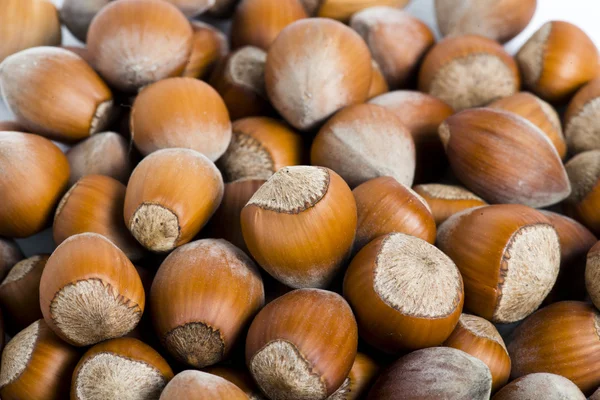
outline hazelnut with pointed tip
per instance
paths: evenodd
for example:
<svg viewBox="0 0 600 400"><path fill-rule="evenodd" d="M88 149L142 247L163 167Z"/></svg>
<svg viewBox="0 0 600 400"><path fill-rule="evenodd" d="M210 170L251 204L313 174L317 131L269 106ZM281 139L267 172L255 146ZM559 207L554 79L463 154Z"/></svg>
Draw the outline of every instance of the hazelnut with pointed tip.
<svg viewBox="0 0 600 400"><path fill-rule="evenodd" d="M453 215L460 212L468 209L488 205L485 201L466 189L460 186L441 184L422 184L414 187L413 190L423 198L427 203L437 225L440 225Z"/></svg>
<svg viewBox="0 0 600 400"><path fill-rule="evenodd" d="M200 400L208 398L212 400L248 400L248 397L242 390L232 383L221 377L207 373L194 370L186 370L176 375L167 385L160 396L160 400Z"/></svg>

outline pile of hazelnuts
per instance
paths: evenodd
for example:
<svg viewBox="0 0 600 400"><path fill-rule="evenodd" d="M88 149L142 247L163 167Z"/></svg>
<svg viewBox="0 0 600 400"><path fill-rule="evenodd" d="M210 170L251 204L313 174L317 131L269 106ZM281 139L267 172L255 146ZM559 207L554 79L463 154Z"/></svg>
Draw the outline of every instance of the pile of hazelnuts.
<svg viewBox="0 0 600 400"><path fill-rule="evenodd" d="M530 24L537 0L435 0L435 9L442 38L438 43L431 28L402 9L409 0L64 0L60 11L49 0L0 0L0 92L15 120L0 122L0 288L1 330L0 397L4 400L195 400L269 399L274 400L457 400L600 399L600 243L600 96L599 51L583 30L566 21L545 22L512 57L502 46ZM16 239L39 237L49 226L56 246L49 255L34 247L26 259ZM83 43L81 47L60 47L62 24Z"/></svg>

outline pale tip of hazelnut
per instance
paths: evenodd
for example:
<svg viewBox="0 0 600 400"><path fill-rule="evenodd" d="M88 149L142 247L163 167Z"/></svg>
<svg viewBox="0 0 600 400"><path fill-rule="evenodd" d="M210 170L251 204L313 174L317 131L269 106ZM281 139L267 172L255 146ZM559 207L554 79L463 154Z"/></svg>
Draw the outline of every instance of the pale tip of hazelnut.
<svg viewBox="0 0 600 400"><path fill-rule="evenodd" d="M15 282L21 279L27 275L36 265L39 262L45 257L38 255L26 259L19 262L11 268L9 272L4 280L0 285L3 286L10 283Z"/></svg>
<svg viewBox="0 0 600 400"><path fill-rule="evenodd" d="M193 322L178 327L167 333L164 338L165 347L175 356L180 360L198 368L203 368L207 366L214 365L222 360L224 353L224 342L219 330L211 327L203 323Z"/></svg>
<svg viewBox="0 0 600 400"><path fill-rule="evenodd" d="M259 48L251 46L245 46L231 55L226 73L234 83L253 91L266 98L266 93L264 75L267 53L263 50Z"/></svg>
<svg viewBox="0 0 600 400"><path fill-rule="evenodd" d="M150 250L157 252L167 252L175 248L181 232L177 215L172 211L161 205L155 204L144 203L138 207L130 220L130 230L133 236L145 247Z"/></svg>
<svg viewBox="0 0 600 400"><path fill-rule="evenodd" d="M600 149L600 127L597 122L600 118L600 98L595 98L583 106L579 112L568 121L565 128L565 133L568 143L568 147L572 152L577 153L594 149Z"/></svg>
<svg viewBox="0 0 600 400"><path fill-rule="evenodd" d="M492 323L483 318L477 316L466 314L461 314L458 324L476 336L493 341L497 343L504 348L504 350L508 352L504 341L498 331Z"/></svg>
<svg viewBox="0 0 600 400"><path fill-rule="evenodd" d="M439 126L438 130L438 134L443 145L446 150L451 136L451 132L448 123L445 121Z"/></svg>
<svg viewBox="0 0 600 400"><path fill-rule="evenodd" d="M113 114L114 110L113 106L114 104L112 98L111 100L105 101L99 104L92 119L89 131L90 135L103 131L108 125L111 121Z"/></svg>
<svg viewBox="0 0 600 400"><path fill-rule="evenodd" d="M594 188L598 182L600 175L600 150L594 150L581 153L572 158L565 166L572 189L571 195L568 197L567 202L574 204L581 202Z"/></svg>
<svg viewBox="0 0 600 400"><path fill-rule="evenodd" d="M36 342L38 338L41 320L38 320L14 336L8 343L3 350L0 368L0 389L16 380L25 371L33 353Z"/></svg>
<svg viewBox="0 0 600 400"><path fill-rule="evenodd" d="M220 168L227 182L233 182L250 177L253 179L269 179L275 171L275 163L269 151L255 138L242 132L234 130L232 135L232 139L227 150L217 162L218 167Z"/></svg>
<svg viewBox="0 0 600 400"><path fill-rule="evenodd" d="M535 84L540 78L542 73L544 61L544 55L546 48L546 43L552 30L552 22L547 22L527 41L519 51L516 56L522 71L524 80L526 84L531 85Z"/></svg>

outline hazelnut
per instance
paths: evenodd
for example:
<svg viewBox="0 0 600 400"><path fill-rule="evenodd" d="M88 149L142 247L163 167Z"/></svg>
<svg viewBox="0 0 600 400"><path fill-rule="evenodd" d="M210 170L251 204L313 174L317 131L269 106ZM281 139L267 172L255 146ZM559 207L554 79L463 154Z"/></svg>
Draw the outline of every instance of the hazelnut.
<svg viewBox="0 0 600 400"><path fill-rule="evenodd" d="M461 314L464 299L462 279L456 265L445 255L432 245L420 239L400 233L393 233L375 239L362 249L353 259L346 273L344 281L344 296L350 304L356 316L361 337L371 345L388 353L397 354L403 351L441 345L453 331Z"/></svg>
<svg viewBox="0 0 600 400"><path fill-rule="evenodd" d="M298 20L287 26L279 35L269 49L265 70L266 91L273 105L286 120L297 129L308 130L315 128L337 111L345 106L364 102L367 98L371 82L372 69L370 52L366 44L356 32L341 23L323 18Z"/></svg>
<svg viewBox="0 0 600 400"><path fill-rule="evenodd" d="M191 53L193 38L193 31L185 16L175 7L166 1L158 0L122 0L112 1L97 14L90 25L87 44L95 69L113 86L122 91L133 92L146 85L162 79L183 73Z"/></svg>
<svg viewBox="0 0 600 400"><path fill-rule="evenodd" d="M66 158L59 148L50 141L37 135L14 132L0 132L0 172L2 176L0 184L0 235L11 237L27 237L37 233L44 229L66 187L69 176L69 166Z"/></svg>
<svg viewBox="0 0 600 400"><path fill-rule="evenodd" d="M125 253L130 260L139 260L144 254L143 249L131 235L124 223L123 211L126 189L123 184L110 177L98 175L88 175L83 178L73 185L65 195L59 204L54 218L53 231L54 242L59 245L71 236L82 233L91 232L100 234L110 240Z"/></svg>
<svg viewBox="0 0 600 400"><path fill-rule="evenodd" d="M488 321L482 318L472 315L462 314L455 329L447 340L445 341L444 346L461 350L482 361L489 367L492 377L492 391L495 392L507 383L510 375L511 361L505 344L497 329Z"/></svg>
<svg viewBox="0 0 600 400"><path fill-rule="evenodd" d="M134 267L122 251L117 248L109 239L94 233L84 233L67 238L51 255L42 274L40 285L40 304L45 321L56 334L69 343L78 346L88 346L105 340L122 336L133 330L140 320L145 306L144 290L139 276Z"/></svg>
<svg viewBox="0 0 600 400"><path fill-rule="evenodd" d="M250 327L246 343L246 362L251 373L261 390L272 400L298 400L302 399L325 400L339 388L350 372L356 355L358 334L355 319L349 306L343 298L335 293L317 289L299 289L284 295L265 306L258 314Z"/></svg>
<svg viewBox="0 0 600 400"><path fill-rule="evenodd" d="M111 0L63 0L60 12L60 18L62 22L74 36L82 42L86 42L89 27L93 19L102 8L109 4Z"/></svg>
<svg viewBox="0 0 600 400"><path fill-rule="evenodd" d="M531 373L545 372L560 375L570 380L578 386L580 390L587 394L591 394L600 384L600 371L589 366L598 364L600 357L600 341L599 337L600 315L596 309L590 304L573 301L565 301L552 304L538 311L525 320L515 331L513 340L508 346L512 362L511 378L516 379Z"/></svg>
<svg viewBox="0 0 600 400"><path fill-rule="evenodd" d="M146 344L134 338L119 338L106 341L94 346L85 353L77 365L73 374L71 386L71 400L92 400L126 398L132 400L157 399L169 380L174 376L169 364L156 351Z"/></svg>
<svg viewBox="0 0 600 400"><path fill-rule="evenodd" d="M568 197L571 192L571 187L566 171L556 150L549 139L541 130L524 118L505 111L489 109L475 109L463 111L448 118L439 128L440 138L444 144L449 162L456 177L469 189L491 203L515 203L527 205L531 207L543 207L558 203Z"/></svg>
<svg viewBox="0 0 600 400"><path fill-rule="evenodd" d="M218 376L232 383L242 390L249 398L249 400L267 400L260 391L249 372L246 368L242 368L218 366L215 366L204 369L205 372Z"/></svg>
<svg viewBox="0 0 600 400"><path fill-rule="evenodd" d="M113 111L113 98L110 90L91 67L82 59L71 51L54 47L38 47L17 53L5 59L0 68L0 84L4 101L19 122L30 131L58 140L67 141L78 141L103 130L110 121Z"/></svg>
<svg viewBox="0 0 600 400"><path fill-rule="evenodd" d="M535 32L531 38L524 44L516 55L516 59L523 75L524 84L543 99L552 102L560 102L572 95L575 91L595 77L598 71L598 50L588 35L575 25L562 21L552 21L545 24Z"/></svg>
<svg viewBox="0 0 600 400"><path fill-rule="evenodd" d="M358 400L364 398L373 384L379 372L380 368L373 359L362 353L357 353L351 371L340 388L326 400Z"/></svg>
<svg viewBox="0 0 600 400"><path fill-rule="evenodd" d="M600 79L594 79L581 88L575 95L570 102L565 114L565 133L570 152L575 154L591 150L600 150L600 124L597 122L600 115L600 101L596 100L600 97Z"/></svg>
<svg viewBox="0 0 600 400"><path fill-rule="evenodd" d="M468 209L488 205L485 201L463 187L443 184L422 184L414 187L413 190L425 200L434 218L436 224L440 225L453 215L460 212Z"/></svg>
<svg viewBox="0 0 600 400"><path fill-rule="evenodd" d="M207 373L193 370L189 370L178 373L167 385L160 396L160 400L200 400L204 399L219 400L248 400L248 397L242 390L232 383L221 377Z"/></svg>
<svg viewBox="0 0 600 400"><path fill-rule="evenodd" d="M566 200L566 209L571 216L582 223L593 232L600 235L600 213L598 207L600 200L600 150L593 150L578 154L565 165L572 188L572 193Z"/></svg>
<svg viewBox="0 0 600 400"><path fill-rule="evenodd" d="M500 44L490 39L474 35L466 35L455 37L448 37L439 42L429 51L424 60L419 73L419 89L444 101L457 111L485 105L500 98L509 96L517 92L520 86L520 80L519 71L514 60L503 48Z"/></svg>
<svg viewBox="0 0 600 400"><path fill-rule="evenodd" d="M376 238L394 232L404 233L424 240L432 244L436 241L436 225L428 205L421 197L408 187L403 185L390 177L380 177L368 181L358 186L353 191L357 206L358 220L354 251L357 251Z"/></svg>
<svg viewBox="0 0 600 400"><path fill-rule="evenodd" d="M256 47L246 46L234 51L220 63L216 67L210 78L210 83L222 97L229 111L232 120L253 116L272 114L272 109L267 99L264 76L267 55L265 51Z"/></svg>
<svg viewBox="0 0 600 400"><path fill-rule="evenodd" d="M509 41L523 31L531 20L535 12L537 4L537 0L435 0L435 9L438 27L444 36L456 36L468 34L475 34L504 43Z"/></svg>
<svg viewBox="0 0 600 400"><path fill-rule="evenodd" d="M316 15L323 18L331 18L346 22L350 20L352 15L364 9L377 6L386 6L398 8L402 8L408 4L410 0L330 0L299 0L303 4L309 15Z"/></svg>
<svg viewBox="0 0 600 400"><path fill-rule="evenodd" d="M568 379L559 375L546 373L533 373L517 379L506 386L492 398L495 400L513 400L534 399L557 400L569 399L570 400L586 400L586 397L576 385Z"/></svg>
<svg viewBox="0 0 600 400"><path fill-rule="evenodd" d="M264 303L264 290L260 275L254 263L240 250L224 240L204 239L182 246L167 257L159 269L153 283L150 298L151 310L155 328L161 341L171 354L181 361L195 367L200 368L215 364L227 357L251 320Z"/></svg>
<svg viewBox="0 0 600 400"><path fill-rule="evenodd" d="M414 91L394 91L371 99L369 103L383 106L395 114L410 132L415 143L416 153L416 161L415 182L420 183L434 181L443 175L448 165L443 145L438 134L438 128L443 121L454 113L453 109L441 100L426 94Z"/></svg>
<svg viewBox="0 0 600 400"><path fill-rule="evenodd" d="M350 253L356 232L357 220L356 204L350 189L340 176L326 168L306 166L294 166L280 169L264 184L258 190L243 209L241 215L242 232L247 246L254 259L270 274L281 282L293 288L312 287L326 287L332 280Z"/></svg>
<svg viewBox="0 0 600 400"><path fill-rule="evenodd" d="M192 48L190 57L182 76L201 79L210 74L217 63L226 56L229 51L229 45L227 37L224 33L212 26L199 21L190 21L193 31Z"/></svg>
<svg viewBox="0 0 600 400"><path fill-rule="evenodd" d="M389 91L389 87L386 81L382 71L376 61L372 60L372 76L371 83L368 95L368 99L371 99L385 93Z"/></svg>
<svg viewBox="0 0 600 400"><path fill-rule="evenodd" d="M0 237L0 280L4 280L9 271L17 262L21 261L24 257L19 247L15 241L10 239Z"/></svg>
<svg viewBox="0 0 600 400"><path fill-rule="evenodd" d="M43 317L40 307L40 294L39 290L41 277L49 256L47 255L39 255L30 257L15 264L6 277L0 285L0 303L6 322L5 324L8 331L15 333L20 331Z"/></svg>
<svg viewBox="0 0 600 400"><path fill-rule="evenodd" d="M307 18L307 15L301 3L297 0L280 0L276 2L269 0L242 0L237 7L232 21L231 30L232 47L236 48L249 45L257 47L266 51L275 39L284 28L291 23L300 19ZM260 20L260 25L255 22Z"/></svg>
<svg viewBox="0 0 600 400"><path fill-rule="evenodd" d="M168 148L186 148L195 150L203 154L212 161L217 160L225 151L231 139L231 124L226 106L223 100L215 90L204 82L191 78L169 78L152 84L142 89L133 104L130 120L131 124L131 136L136 147L143 155L147 155L157 150Z"/></svg>
<svg viewBox="0 0 600 400"><path fill-rule="evenodd" d="M413 17L407 12L391 7L380 6L367 8L354 14L350 21L350 25L366 42L374 59L380 67L390 87L395 88L406 87L413 81L417 74L419 64L427 51L435 42L434 34L428 26L418 19Z"/></svg>
<svg viewBox="0 0 600 400"><path fill-rule="evenodd" d="M111 177L123 183L127 183L133 168L133 163L130 149L130 145L124 137L114 132L102 132L94 135L74 146L65 153L69 163L71 172L69 182L70 187L86 175L102 175Z"/></svg>
<svg viewBox="0 0 600 400"><path fill-rule="evenodd" d="M223 173L226 182L231 182L248 179L268 179L277 171L283 167L301 164L304 158L304 144L301 136L284 123L270 118L262 117L249 117L234 122L232 139L227 150L217 162L217 165Z"/></svg>
<svg viewBox="0 0 600 400"><path fill-rule="evenodd" d="M402 400L450 398L455 399L488 400L491 392L492 378L488 367L480 360L462 351L451 348L437 347L416 351L401 358L390 367L379 377L369 395L368 400Z"/></svg>
<svg viewBox="0 0 600 400"><path fill-rule="evenodd" d="M0 396L6 400L68 399L71 375L80 355L76 349L65 343L57 337L43 320L38 320L20 332L9 341L2 353L2 359L0 369Z"/></svg>
<svg viewBox="0 0 600 400"><path fill-rule="evenodd" d="M124 208L124 221L135 238L147 249L157 252L168 252L181 245L190 242L207 222L220 204L223 194L223 182L221 174L213 163L199 152L188 149L167 149L157 151L146 157L134 170L127 187Z"/></svg>
<svg viewBox="0 0 600 400"><path fill-rule="evenodd" d="M536 310L553 287L559 271L560 261L560 244L558 235L548 219L538 211L522 205L493 205L466 210L451 217L438 228L437 246L456 263L462 275L465 291L465 308L481 317L497 323L509 323L521 320Z"/></svg>
<svg viewBox="0 0 600 400"><path fill-rule="evenodd" d="M29 133L25 127L21 124L15 121L0 121L0 131L9 131L18 132Z"/></svg>
<svg viewBox="0 0 600 400"><path fill-rule="evenodd" d="M600 307L600 246L597 242L590 250L587 256L587 261L585 271L585 285L588 293L594 305L598 308Z"/></svg>
<svg viewBox="0 0 600 400"><path fill-rule="evenodd" d="M311 164L328 167L339 173L349 186L353 188L371 179L382 176L390 176L406 186L412 186L415 168L415 145L409 131L394 114L383 107L371 104L361 104L347 107L336 114L322 127L312 143L311 152Z"/></svg>
<svg viewBox="0 0 600 400"><path fill-rule="evenodd" d="M53 46L60 45L62 37L61 32L61 26L57 9L52 1L42 0L3 0L0 9L0 36L2 39L0 46L0 62L10 55L29 48L41 46Z"/></svg>
<svg viewBox="0 0 600 400"><path fill-rule="evenodd" d="M174 5L182 11L186 16L191 18L203 13L211 8L215 4L216 0L165 0Z"/></svg>
<svg viewBox="0 0 600 400"><path fill-rule="evenodd" d="M562 160L566 157L567 147L562 130L560 118L554 108L546 102L532 94L525 92L520 92L511 96L500 99L488 105L488 107L508 111L516 114L528 120L542 130L550 140L556 149Z"/></svg>

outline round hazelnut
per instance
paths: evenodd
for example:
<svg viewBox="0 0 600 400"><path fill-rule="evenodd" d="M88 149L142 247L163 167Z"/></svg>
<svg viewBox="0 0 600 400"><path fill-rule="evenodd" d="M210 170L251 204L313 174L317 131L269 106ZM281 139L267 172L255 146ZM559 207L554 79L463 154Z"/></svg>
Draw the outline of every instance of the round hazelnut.
<svg viewBox="0 0 600 400"><path fill-rule="evenodd" d="M500 334L493 324L483 318L467 314L462 314L455 329L450 336L444 343L445 346L461 350L482 361L489 367L492 377L492 391L495 392L506 384L510 376L511 362L506 346Z"/></svg>
<svg viewBox="0 0 600 400"><path fill-rule="evenodd" d="M371 82L372 69L370 52L366 44L356 32L341 23L323 18L313 18L296 21L284 28L269 49L265 69L265 81L267 94L273 105L286 120L297 129L308 130L315 128L337 111L345 106L364 102L367 98Z"/></svg>
<svg viewBox="0 0 600 400"><path fill-rule="evenodd" d="M582 223L593 232L600 235L600 214L598 206L600 199L600 150L592 150L586 152L580 153L574 157L565 165L572 189L572 193L566 200L566 209L571 216Z"/></svg>
<svg viewBox="0 0 600 400"><path fill-rule="evenodd" d="M364 9L377 6L386 6L398 8L402 8L408 4L410 0L362 0L358 1L354 0L299 0L303 4L309 15L316 15L323 18L330 18L339 20L343 22L349 21L354 14Z"/></svg>
<svg viewBox="0 0 600 400"><path fill-rule="evenodd" d="M586 151L593 150L600 150L600 124L597 122L600 115L600 101L596 100L600 97L600 79L594 79L581 88L575 95L570 102L565 114L565 136L571 153L576 154Z"/></svg>
<svg viewBox="0 0 600 400"><path fill-rule="evenodd" d="M412 186L415 168L415 144L409 131L394 114L383 107L371 104L361 104L347 107L336 114L322 127L312 143L311 152L311 164L328 167L340 174L352 189L370 179L382 176L390 176L406 186Z"/></svg>
<svg viewBox="0 0 600 400"><path fill-rule="evenodd" d="M94 233L85 233L70 237L59 246L50 257L43 271L40 284L40 304L45 321L56 334L69 343L78 346L88 346L105 340L122 336L133 330L140 320L145 306L144 290L139 276L134 267L122 251L117 248L109 239Z"/></svg>
<svg viewBox="0 0 600 400"><path fill-rule="evenodd" d="M537 0L435 0L435 9L438 27L444 36L456 36L468 34L478 35L504 43L509 41L523 31L531 20L535 12L537 4Z"/></svg>
<svg viewBox="0 0 600 400"><path fill-rule="evenodd" d="M463 284L459 271L453 261L432 245L420 239L400 233L393 233L375 239L362 249L353 259L344 278L344 296L350 304L356 316L361 337L372 346L388 353L397 354L403 351L441 345L453 331L461 314L464 299Z"/></svg>
<svg viewBox="0 0 600 400"><path fill-rule="evenodd" d="M139 260L144 254L143 249L132 236L124 223L123 211L126 189L123 184L112 178L100 175L89 175L84 177L72 186L62 199L57 208L54 220L53 231L54 242L58 245L71 236L82 233L91 232L100 234L110 240L125 253L130 260Z"/></svg>
<svg viewBox="0 0 600 400"><path fill-rule="evenodd" d="M460 186L449 185L445 184L422 184L414 187L413 190L425 200L434 219L436 224L440 225L453 215L460 212L468 209L488 205L485 201L466 189Z"/></svg>
<svg viewBox="0 0 600 400"><path fill-rule="evenodd" d="M588 293L594 305L598 308L600 308L600 246L597 242L590 250L587 256L587 261L585 271L585 285Z"/></svg>
<svg viewBox="0 0 600 400"><path fill-rule="evenodd" d="M326 400L358 400L364 398L373 384L380 370L380 368L374 360L362 353L357 353L351 371L340 388Z"/></svg>
<svg viewBox="0 0 600 400"><path fill-rule="evenodd" d="M9 271L16 263L20 261L24 258L23 254L15 241L10 239L0 237L0 280L4 280Z"/></svg>
<svg viewBox="0 0 600 400"><path fill-rule="evenodd" d="M399 359L379 377L369 395L368 400L396 400L437 399L444 398L478 400L488 400L491 394L492 378L488 367L479 359L457 349L441 347L434 347L413 352Z"/></svg>
<svg viewBox="0 0 600 400"><path fill-rule="evenodd" d="M583 85L597 76L599 59L598 50L587 34L578 27L570 23L562 21L550 21L539 28L521 48L517 54L516 59L523 75L524 84L540 97L547 101L554 102L564 101Z"/></svg>
<svg viewBox="0 0 600 400"><path fill-rule="evenodd" d="M111 0L63 0L60 12L60 18L62 22L74 36L82 42L86 42L89 27L93 19L102 8L109 4Z"/></svg>
<svg viewBox="0 0 600 400"><path fill-rule="evenodd" d="M568 379L559 375L546 373L533 373L519 378L507 385L493 397L493 400L513 400L534 399L557 400L586 400L586 397L576 385Z"/></svg>
<svg viewBox="0 0 600 400"><path fill-rule="evenodd" d="M223 182L221 174L213 163L199 152L188 149L167 149L157 151L146 157L134 170L127 187L124 208L124 221L135 238L147 249L157 252L167 252L183 244L190 242L207 222L220 204L223 194Z"/></svg>
<svg viewBox="0 0 600 400"><path fill-rule="evenodd" d="M589 367L600 362L600 313L590 304L573 301L565 301L552 304L538 311L525 320L515 331L513 340L509 343L508 348L512 363L511 379L515 379L532 373L545 372L560 375L572 381L584 394L591 394L600 384L600 371Z"/></svg>
<svg viewBox="0 0 600 400"><path fill-rule="evenodd" d="M158 150L168 148L186 148L198 151L212 161L217 160L225 151L231 139L231 124L228 111L223 100L215 90L204 82L191 78L169 78L149 85L141 90L133 104L131 115L131 136L136 147L144 156Z"/></svg>
<svg viewBox="0 0 600 400"><path fill-rule="evenodd" d="M71 51L55 47L38 47L17 53L5 59L0 68L0 84L5 102L18 121L30 131L58 140L67 141L78 141L103 130L110 121L113 111L113 100L111 91L91 67L81 58Z"/></svg>
<svg viewBox="0 0 600 400"><path fill-rule="evenodd" d="M133 92L146 85L168 77L182 75L191 54L193 38L193 31L186 17L175 7L166 1L158 0L121 0L112 1L99 12L93 20L89 28L87 43L94 67L111 85L122 91Z"/></svg>
<svg viewBox="0 0 600 400"><path fill-rule="evenodd" d="M500 98L509 96L517 92L520 87L520 79L519 72L516 62L503 48L500 44L490 39L474 35L465 35L454 37L448 37L437 43L426 56L421 67L419 75L419 89L444 101L457 111L485 105Z"/></svg>
<svg viewBox="0 0 600 400"><path fill-rule="evenodd" d="M537 208L555 204L567 198L571 192L571 187L567 173L557 152L549 138L537 127L527 120L515 114L500 110L488 109L471 109L451 116L439 127L439 135L444 144L449 162L456 177L469 189L490 203L515 203Z"/></svg>
<svg viewBox="0 0 600 400"><path fill-rule="evenodd" d="M94 400L124 398L132 400L157 399L169 380L174 376L169 364L156 351L146 344L136 339L125 337L106 341L94 346L85 353L74 370L71 385L71 400Z"/></svg>
<svg viewBox="0 0 600 400"><path fill-rule="evenodd" d="M38 320L20 332L9 341L3 351L0 369L0 396L6 400L68 399L71 374L80 357L77 350L64 342L57 337L43 320Z"/></svg>
<svg viewBox="0 0 600 400"><path fill-rule="evenodd" d="M357 231L354 246L355 253L375 238L394 232L403 233L420 238L432 244L436 241L436 225L428 205L421 197L408 187L403 185L390 177L379 177L363 183L352 191L356 201L358 218Z"/></svg>
<svg viewBox="0 0 600 400"><path fill-rule="evenodd" d="M10 237L27 237L37 233L44 229L49 221L56 205L65 190L69 176L69 166L66 158L59 148L50 141L37 135L14 132L0 132L0 173L2 177L0 184L0 235Z"/></svg>
<svg viewBox="0 0 600 400"><path fill-rule="evenodd" d="M266 305L257 315L249 329L246 344L246 362L251 373L261 390L272 400L297 400L304 399L325 400L339 388L350 372L356 355L358 334L355 319L349 306L343 298L337 294L318 289L299 289L291 292Z"/></svg>
<svg viewBox="0 0 600 400"><path fill-rule="evenodd" d="M182 76L201 79L206 77L210 74L217 63L226 56L229 51L229 45L227 37L224 33L212 26L199 21L190 21L193 31L192 48L190 57Z"/></svg>
<svg viewBox="0 0 600 400"><path fill-rule="evenodd" d="M241 215L242 232L247 246L254 259L270 274L283 283L293 288L312 287L326 287L332 280L350 253L356 232L357 220L356 204L350 189L340 176L326 168L306 166L294 166L280 169L264 184L258 190L243 209Z"/></svg>
<svg viewBox="0 0 600 400"><path fill-rule="evenodd" d="M372 76L371 83L368 95L368 100L381 95L389 91L389 87L381 69L375 60L372 60Z"/></svg>
<svg viewBox="0 0 600 400"><path fill-rule="evenodd" d="M218 376L203 372L192 370L188 370L178 373L167 385L160 396L160 400L201 400L205 399L218 400L249 400L248 396L239 388L235 385L227 380Z"/></svg>
<svg viewBox="0 0 600 400"><path fill-rule="evenodd" d="M435 42L434 34L428 26L418 19L413 17L407 12L391 7L380 6L367 8L354 14L350 21L350 25L366 42L374 59L380 67L390 87L394 88L405 87L415 80L418 71L418 67L425 54Z"/></svg>
<svg viewBox="0 0 600 400"><path fill-rule="evenodd" d="M232 383L242 390L249 398L249 400L267 400L257 386L249 372L246 368L229 367L219 366L214 366L204 369L205 372L218 376Z"/></svg>
<svg viewBox="0 0 600 400"><path fill-rule="evenodd" d="M560 261L560 244L558 234L546 217L536 210L522 205L493 205L466 210L451 217L438 228L437 246L454 261L459 269L464 280L465 296L465 308L477 315L496 323L509 323L522 320L537 309L554 285L559 271Z"/></svg>

